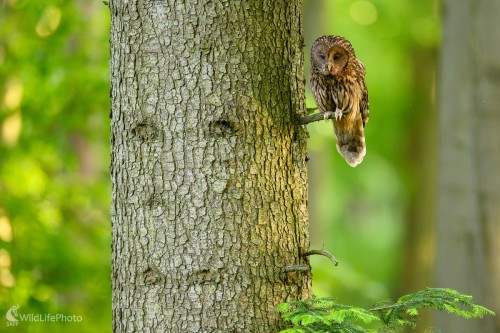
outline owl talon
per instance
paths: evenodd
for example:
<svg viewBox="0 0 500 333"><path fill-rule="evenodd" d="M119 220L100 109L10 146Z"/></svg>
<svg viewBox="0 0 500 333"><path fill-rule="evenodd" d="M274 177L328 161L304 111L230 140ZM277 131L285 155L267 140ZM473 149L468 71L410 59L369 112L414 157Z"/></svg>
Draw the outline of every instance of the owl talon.
<svg viewBox="0 0 500 333"><path fill-rule="evenodd" d="M326 120L330 119L333 113L332 111L326 111L328 112L324 112L323 117L324 115L324 120Z"/></svg>
<svg viewBox="0 0 500 333"><path fill-rule="evenodd" d="M343 111L342 110L337 108L334 114L334 116L335 120L339 121L339 119L340 121L343 115Z"/></svg>

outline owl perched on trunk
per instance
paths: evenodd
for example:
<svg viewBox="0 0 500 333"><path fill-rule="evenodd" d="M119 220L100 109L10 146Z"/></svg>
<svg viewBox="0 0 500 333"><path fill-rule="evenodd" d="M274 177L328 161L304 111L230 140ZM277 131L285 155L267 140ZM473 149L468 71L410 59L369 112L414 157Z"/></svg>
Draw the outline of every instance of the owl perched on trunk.
<svg viewBox="0 0 500 333"><path fill-rule="evenodd" d="M325 115L325 120L333 113L335 118L333 121L337 144L337 149L349 165L353 167L361 163L366 153L366 148L364 134L364 127L369 117L369 109L368 94L365 82L365 68L361 61L357 59L353 48L350 42L341 36L322 36L315 41L311 50L311 74L310 78L312 93L318 107Z"/></svg>

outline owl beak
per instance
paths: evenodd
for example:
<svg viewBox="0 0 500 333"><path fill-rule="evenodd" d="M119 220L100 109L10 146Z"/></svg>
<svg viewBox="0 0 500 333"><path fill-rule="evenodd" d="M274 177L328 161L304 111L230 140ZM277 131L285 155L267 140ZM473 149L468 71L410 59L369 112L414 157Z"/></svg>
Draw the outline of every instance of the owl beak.
<svg viewBox="0 0 500 333"><path fill-rule="evenodd" d="M330 71L331 71L332 66L329 62L327 66L329 72Z"/></svg>

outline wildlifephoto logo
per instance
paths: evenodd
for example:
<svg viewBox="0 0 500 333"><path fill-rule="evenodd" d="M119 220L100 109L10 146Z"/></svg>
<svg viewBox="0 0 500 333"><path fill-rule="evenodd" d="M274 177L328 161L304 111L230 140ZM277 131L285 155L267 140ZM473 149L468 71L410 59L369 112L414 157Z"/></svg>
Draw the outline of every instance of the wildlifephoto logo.
<svg viewBox="0 0 500 333"><path fill-rule="evenodd" d="M7 326L17 326L19 322L18 318L17 320L18 315L17 310L20 306L18 305L14 305L7 311L6 315L7 321Z"/></svg>
<svg viewBox="0 0 500 333"><path fill-rule="evenodd" d="M7 326L18 326L20 322L81 322L83 319L83 317L78 315L67 315L59 313L55 314L46 313L44 314L22 313L18 313L19 305L13 305L6 311Z"/></svg>

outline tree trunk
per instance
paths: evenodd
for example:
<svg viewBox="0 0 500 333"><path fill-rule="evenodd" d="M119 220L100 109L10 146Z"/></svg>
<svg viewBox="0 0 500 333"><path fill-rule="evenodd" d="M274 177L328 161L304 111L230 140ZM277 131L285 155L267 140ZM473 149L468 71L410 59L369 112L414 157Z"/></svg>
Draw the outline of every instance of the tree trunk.
<svg viewBox="0 0 500 333"><path fill-rule="evenodd" d="M112 0L110 6L112 19L111 36L112 126L112 244L113 328L115 332L275 332L283 327L275 308L278 303L308 297L310 292L310 272L283 273L283 266L308 263L300 254L308 249L306 133L293 122L297 114L304 114L304 80L302 47L301 6L299 0L197 1Z"/></svg>
<svg viewBox="0 0 500 333"><path fill-rule="evenodd" d="M474 296L475 301L500 313L500 261L498 257L500 246L500 116L498 110L500 103L500 24L498 18L500 4L499 0L446 0L445 5L444 35L441 62L440 106L441 111L440 122L440 169L437 240L437 286L450 287ZM453 316L438 314L436 327L444 332L464 333L477 332L487 333L500 332L500 316L477 320L460 320Z"/></svg>
<svg viewBox="0 0 500 333"><path fill-rule="evenodd" d="M406 229L405 246L403 256L404 274L397 294L408 294L427 287L433 285L433 276L435 244L436 197L437 155L437 122L436 107L434 101L436 62L437 58L434 50L418 48L411 51L413 57L414 97L411 103L415 108L410 122L412 126L407 128L411 131L407 160L412 167L411 173L415 176L411 185L420 184L416 186L411 186L410 199ZM407 328L404 332L419 333L428 333L431 325L430 309L422 309L419 316L418 325L415 329Z"/></svg>

